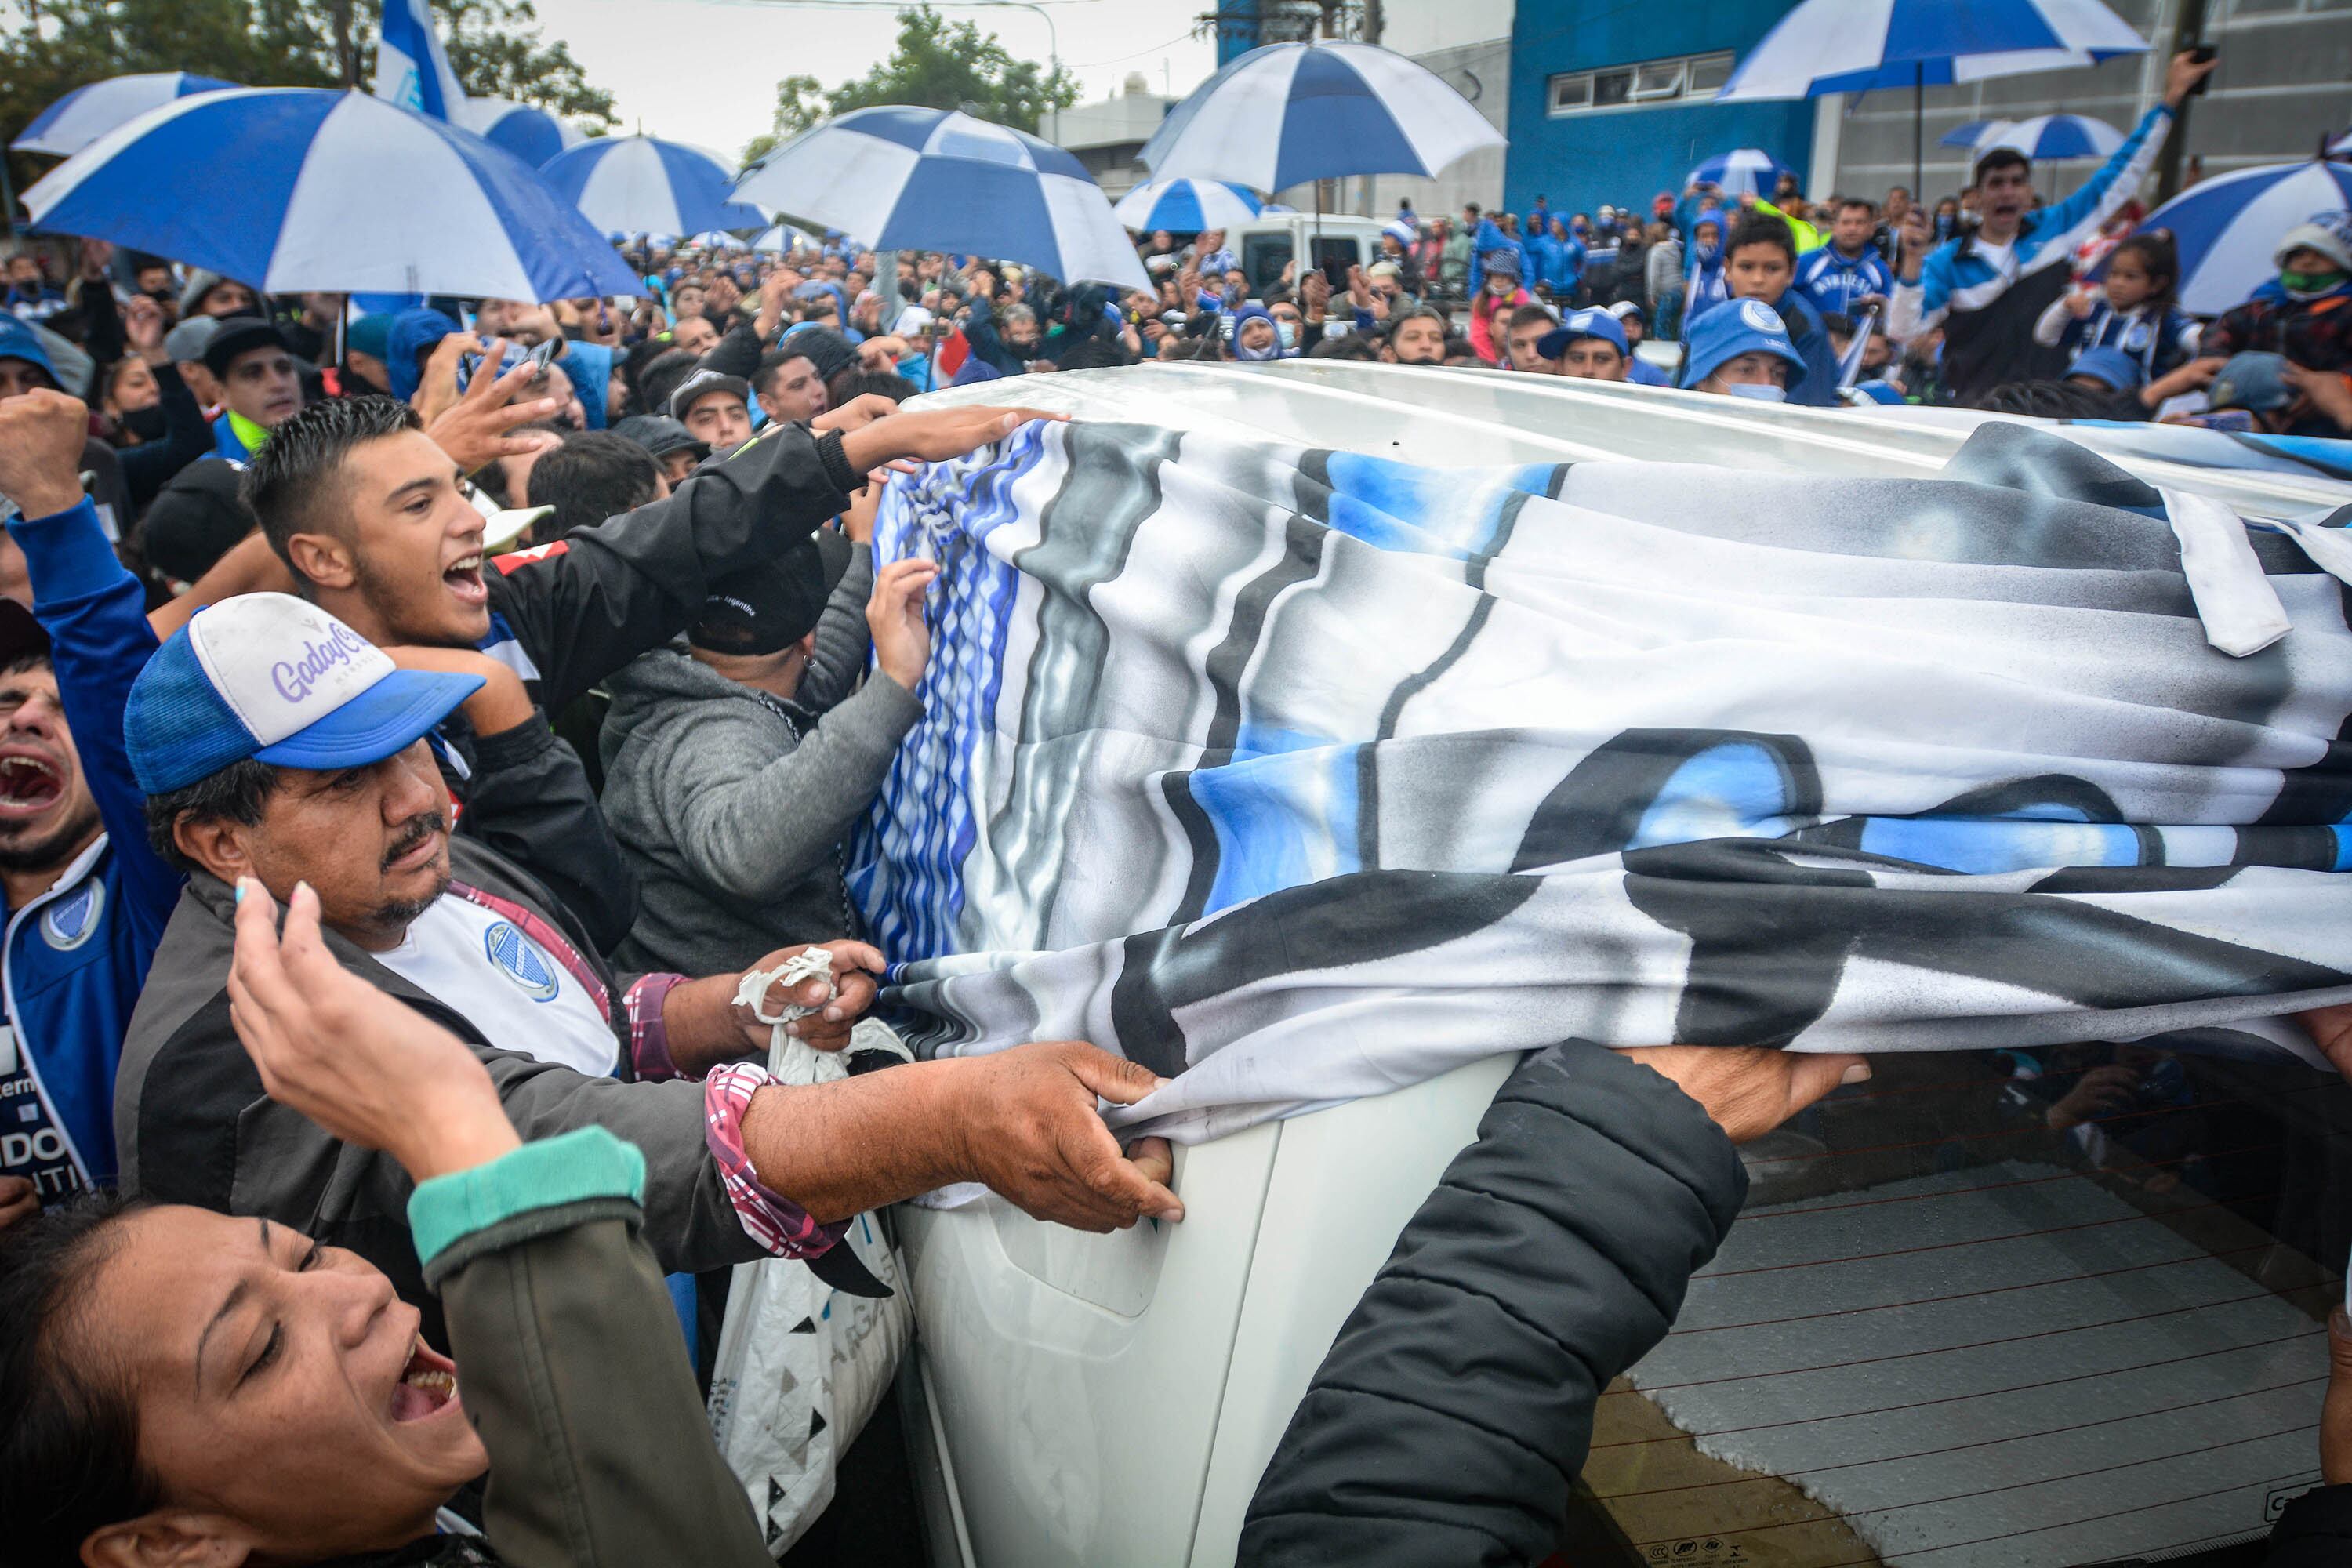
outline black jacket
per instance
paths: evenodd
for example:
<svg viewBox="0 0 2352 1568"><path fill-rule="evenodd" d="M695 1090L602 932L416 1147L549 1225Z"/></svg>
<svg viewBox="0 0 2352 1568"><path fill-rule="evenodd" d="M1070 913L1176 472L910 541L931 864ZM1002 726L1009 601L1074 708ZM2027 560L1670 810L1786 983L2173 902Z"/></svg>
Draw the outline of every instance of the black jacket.
<svg viewBox="0 0 2352 1568"><path fill-rule="evenodd" d="M1601 1389L1661 1340L1678 1313L1690 1275L1713 1256L1737 1215L1748 1181L1731 1144L1701 1108L1659 1074L1600 1047L1571 1040L1529 1058L1503 1086L1470 1146L1455 1158L1339 1332L1269 1464L1245 1520L1237 1559L1241 1565L1349 1564L1349 1568L1454 1568L1538 1563L1554 1551Z"/></svg>
<svg viewBox="0 0 2352 1568"><path fill-rule="evenodd" d="M2263 1568L2340 1568L2352 1562L2352 1483L2316 1488L2289 1501L2273 1530Z"/></svg>
<svg viewBox="0 0 2352 1568"><path fill-rule="evenodd" d="M617 669L682 632L697 615L713 583L750 564L778 557L849 504L829 483L812 433L803 426L772 424L725 459L703 466L668 498L541 547L499 558L488 578L491 630L479 647L516 670L545 713L560 713ZM451 781L467 805L459 826L534 875L583 925L598 952L611 952L635 921L639 890L603 816L580 758L541 721L475 743L455 725L446 736L465 761L467 777Z"/></svg>

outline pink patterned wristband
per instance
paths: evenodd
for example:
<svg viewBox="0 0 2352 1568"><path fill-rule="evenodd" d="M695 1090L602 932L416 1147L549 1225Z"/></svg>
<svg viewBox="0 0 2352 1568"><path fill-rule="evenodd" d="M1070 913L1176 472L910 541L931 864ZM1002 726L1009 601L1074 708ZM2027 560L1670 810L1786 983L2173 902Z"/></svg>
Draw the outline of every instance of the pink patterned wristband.
<svg viewBox="0 0 2352 1568"><path fill-rule="evenodd" d="M769 1253L787 1258L808 1258L823 1255L846 1232L847 1221L821 1226L796 1204L766 1187L757 1177L743 1146L741 1120L753 1094L775 1081L764 1068L750 1063L733 1063L713 1069L705 1079L706 1143L718 1165L731 1203L745 1231Z"/></svg>
<svg viewBox="0 0 2352 1568"><path fill-rule="evenodd" d="M668 994L688 977L674 973L656 973L645 974L630 986L624 998L629 1030L631 1065L637 1079L644 1081L659 1081L679 1077L667 1043L664 1009Z"/></svg>

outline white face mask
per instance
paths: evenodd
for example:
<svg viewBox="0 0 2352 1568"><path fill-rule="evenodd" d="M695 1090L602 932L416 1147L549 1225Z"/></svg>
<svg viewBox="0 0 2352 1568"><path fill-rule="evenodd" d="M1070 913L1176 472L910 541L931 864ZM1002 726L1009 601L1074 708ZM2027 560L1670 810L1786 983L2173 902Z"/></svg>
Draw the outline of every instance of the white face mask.
<svg viewBox="0 0 2352 1568"><path fill-rule="evenodd" d="M1727 395L1769 403L1784 403L1788 395L1783 387L1769 384L1727 384L1723 389Z"/></svg>
<svg viewBox="0 0 2352 1568"><path fill-rule="evenodd" d="M1295 346L1296 339L1296 330L1291 322L1285 321L1277 321L1277 341L1280 348L1286 351Z"/></svg>

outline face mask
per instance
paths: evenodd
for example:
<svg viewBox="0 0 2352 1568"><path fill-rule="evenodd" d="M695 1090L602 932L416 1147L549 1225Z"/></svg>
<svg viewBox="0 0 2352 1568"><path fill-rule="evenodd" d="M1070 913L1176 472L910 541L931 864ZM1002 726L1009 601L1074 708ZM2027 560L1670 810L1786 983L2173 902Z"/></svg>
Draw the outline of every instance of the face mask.
<svg viewBox="0 0 2352 1568"><path fill-rule="evenodd" d="M161 405L124 411L120 420L124 428L144 443L163 439L167 434L167 416Z"/></svg>
<svg viewBox="0 0 2352 1568"><path fill-rule="evenodd" d="M1296 332L1293 324L1286 321L1276 321L1278 346L1285 351L1295 347Z"/></svg>
<svg viewBox="0 0 2352 1568"><path fill-rule="evenodd" d="M1785 403L1787 396L1786 389L1770 384L1727 384L1722 390L1736 397L1741 397L1767 403Z"/></svg>
<svg viewBox="0 0 2352 1568"><path fill-rule="evenodd" d="M2333 289L2344 282L2346 274L2338 270L2318 273L2283 271L2280 275L2281 288L2292 298L2299 300L2315 299Z"/></svg>

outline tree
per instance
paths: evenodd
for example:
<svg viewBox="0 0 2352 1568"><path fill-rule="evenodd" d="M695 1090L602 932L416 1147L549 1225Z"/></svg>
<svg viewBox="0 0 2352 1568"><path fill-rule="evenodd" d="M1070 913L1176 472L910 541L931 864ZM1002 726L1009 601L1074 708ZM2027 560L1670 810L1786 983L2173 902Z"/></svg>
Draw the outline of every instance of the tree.
<svg viewBox="0 0 2352 1568"><path fill-rule="evenodd" d="M253 85L311 87L369 86L373 80L380 0L0 0L0 132L11 139L52 101L78 87L120 74L184 70ZM467 92L534 103L602 131L614 121L611 95L592 87L564 43L542 39L531 0L433 0L457 74ZM19 189L52 163L47 159L11 153L10 173Z"/></svg>
<svg viewBox="0 0 2352 1568"><path fill-rule="evenodd" d="M1066 110L1076 102L1079 82L1058 66L1049 74L1034 61L1016 59L997 39L969 22L949 22L927 5L898 13L899 30L892 54L856 79L826 90L813 78L799 74L780 81L773 131L753 141L744 151L748 162L826 119L860 108L893 104L962 110L977 118L1034 133L1046 110Z"/></svg>

